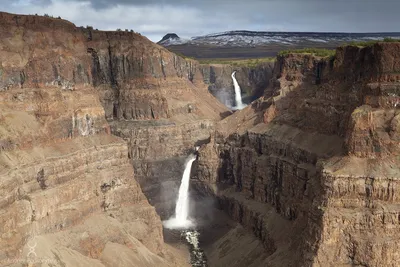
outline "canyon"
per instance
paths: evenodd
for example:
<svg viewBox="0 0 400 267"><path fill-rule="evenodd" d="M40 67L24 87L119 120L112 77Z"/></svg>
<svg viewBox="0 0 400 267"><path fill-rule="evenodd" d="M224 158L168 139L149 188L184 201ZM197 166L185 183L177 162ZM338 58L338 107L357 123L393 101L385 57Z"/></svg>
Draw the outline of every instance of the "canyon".
<svg viewBox="0 0 400 267"><path fill-rule="evenodd" d="M170 243L160 222L173 216L185 159L199 146L191 174L191 214L199 221L200 241L210 266L397 266L400 256L396 249L399 244L400 207L397 195L400 171L400 43L380 43L365 47L345 46L337 48L335 57L323 58L310 54L288 54L277 57L275 63L263 63L253 68L216 64L200 64L195 60L181 58L137 33L120 31L110 32L78 27L68 21L48 17L17 15L0 12L0 130L0 228L0 266L48 265L53 266L190 266L188 250ZM237 79L250 105L234 113L215 98L233 89L231 75L236 70Z"/></svg>
<svg viewBox="0 0 400 267"><path fill-rule="evenodd" d="M184 60L136 33L96 31L90 28L79 28L67 21L48 17L19 15L0 13L0 31L3 37L0 44L0 115L1 213L0 266L40 265L46 263L56 266L188 266L187 252L164 243L160 217L145 195L156 177L151 176L152 169L161 168L165 160L178 161L198 140L209 138L210 127L228 110L209 93L204 83L196 61Z"/></svg>
<svg viewBox="0 0 400 267"><path fill-rule="evenodd" d="M226 256L210 258L210 264L232 266L316 266L397 266L400 261L400 255L396 249L398 245L399 213L398 190L400 158L399 120L400 116L399 73L399 43L378 43L367 47L347 46L337 48L335 58L321 58L308 54L290 54L278 57L274 69L273 78L263 97L255 101L248 107L219 122L209 144L201 147L194 182L197 190L217 199L219 207L256 236L264 247L263 254L254 255L254 261L231 261L227 255L235 252L235 243L229 242L229 234L223 237L213 253Z"/></svg>

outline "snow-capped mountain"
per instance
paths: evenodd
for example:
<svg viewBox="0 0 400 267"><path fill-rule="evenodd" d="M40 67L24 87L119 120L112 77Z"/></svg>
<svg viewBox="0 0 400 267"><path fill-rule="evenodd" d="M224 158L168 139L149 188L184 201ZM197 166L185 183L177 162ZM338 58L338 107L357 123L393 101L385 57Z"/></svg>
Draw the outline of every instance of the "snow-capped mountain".
<svg viewBox="0 0 400 267"><path fill-rule="evenodd" d="M362 41L381 40L385 38L391 38L400 39L400 33L328 33L306 32L267 32L245 31L230 31L226 32L193 37L189 39L184 39L180 38L175 34L167 34L161 41L157 42L163 46L180 45L186 44L191 45L206 45L221 46L244 47L248 47L270 45L298 46L303 44L307 44L307 46L328 44L331 45L336 45L353 41Z"/></svg>
<svg viewBox="0 0 400 267"><path fill-rule="evenodd" d="M191 40L187 39L184 39L179 37L177 34L173 33L169 33L165 35L158 43L159 44L164 45L162 46L176 45L188 43Z"/></svg>

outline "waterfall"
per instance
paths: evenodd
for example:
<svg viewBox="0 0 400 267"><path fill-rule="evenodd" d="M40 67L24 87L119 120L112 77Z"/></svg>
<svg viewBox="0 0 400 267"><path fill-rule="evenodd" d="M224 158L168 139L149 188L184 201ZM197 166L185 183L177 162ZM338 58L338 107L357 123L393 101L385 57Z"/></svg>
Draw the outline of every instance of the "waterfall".
<svg viewBox="0 0 400 267"><path fill-rule="evenodd" d="M235 75L236 71L234 71L231 76L234 84L235 96L236 107L235 105L233 108L234 109L239 110L244 108L247 105L244 105L242 101L241 90L239 85L235 77Z"/></svg>
<svg viewBox="0 0 400 267"><path fill-rule="evenodd" d="M188 219L189 203L189 196L188 192L189 188L190 175L192 164L196 159L196 155L191 154L186 161L184 172L182 177L181 184L179 189L179 193L175 210L175 216L168 220L163 222L166 228L187 228L192 226L194 224Z"/></svg>
<svg viewBox="0 0 400 267"><path fill-rule="evenodd" d="M188 213L188 206L189 202L188 195L189 184L191 168L193 162L196 158L196 156L191 154L187 161L180 186L178 199L175 210L175 215L178 222L184 223L187 221Z"/></svg>

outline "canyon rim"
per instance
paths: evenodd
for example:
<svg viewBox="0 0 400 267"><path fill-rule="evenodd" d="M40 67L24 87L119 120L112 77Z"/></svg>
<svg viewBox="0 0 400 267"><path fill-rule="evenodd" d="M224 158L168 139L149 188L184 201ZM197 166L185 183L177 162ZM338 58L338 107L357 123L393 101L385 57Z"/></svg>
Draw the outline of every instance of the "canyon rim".
<svg viewBox="0 0 400 267"><path fill-rule="evenodd" d="M126 31L99 31L89 27L78 27L63 19L30 15L18 15L0 12L0 229L0 266L190 266L188 249L167 240L161 223L173 215L186 157L199 147L192 167L189 193L193 200L193 218L199 219L200 244L206 256L208 266L254 267L263 266L398 266L400 259L399 247L400 209L399 193L400 161L400 42L377 42L365 45L350 45L338 47L332 56L322 57L315 53L292 52L278 55L274 62L262 63L253 68L216 64L206 64L174 54L137 33ZM215 98L221 90L233 90L231 76L236 70L238 82L250 98L246 107L233 112Z"/></svg>

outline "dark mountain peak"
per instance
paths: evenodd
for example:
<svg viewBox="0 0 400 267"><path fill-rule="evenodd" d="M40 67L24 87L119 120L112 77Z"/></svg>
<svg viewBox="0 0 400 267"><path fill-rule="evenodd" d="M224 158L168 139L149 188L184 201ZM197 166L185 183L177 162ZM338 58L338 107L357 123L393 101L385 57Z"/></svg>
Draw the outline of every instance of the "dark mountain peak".
<svg viewBox="0 0 400 267"><path fill-rule="evenodd" d="M159 44L163 43L167 41L174 40L178 40L181 38L175 33L168 33L157 43Z"/></svg>

